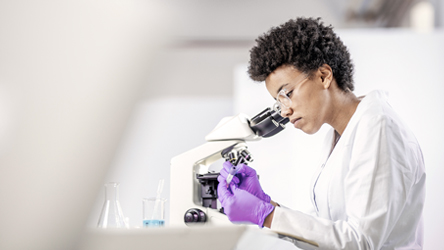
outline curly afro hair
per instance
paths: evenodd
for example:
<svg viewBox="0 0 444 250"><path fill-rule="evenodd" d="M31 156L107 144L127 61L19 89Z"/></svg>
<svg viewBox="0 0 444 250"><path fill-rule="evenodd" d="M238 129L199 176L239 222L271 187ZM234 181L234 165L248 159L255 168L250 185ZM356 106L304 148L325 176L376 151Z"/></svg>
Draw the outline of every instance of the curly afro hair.
<svg viewBox="0 0 444 250"><path fill-rule="evenodd" d="M348 50L338 36L334 33L331 25L327 27L323 25L319 18L315 19L311 18L298 18L295 20L290 20L278 27L273 27L266 33L256 39L257 44L250 50L250 63L248 71L251 78L256 81L264 81L268 76L272 72L282 65L291 65L300 71L310 75L324 64L328 64L332 69L334 77L340 89L346 91L347 89L354 90L353 79L353 65Z"/></svg>

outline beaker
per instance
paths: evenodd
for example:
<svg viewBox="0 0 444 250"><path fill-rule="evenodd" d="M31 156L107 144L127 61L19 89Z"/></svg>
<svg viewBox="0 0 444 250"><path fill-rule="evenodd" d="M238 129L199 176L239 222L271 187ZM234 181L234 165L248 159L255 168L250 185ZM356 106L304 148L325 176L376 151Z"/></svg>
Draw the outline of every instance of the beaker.
<svg viewBox="0 0 444 250"><path fill-rule="evenodd" d="M105 200L98 222L97 227L102 228L128 228L128 225L123 214L120 204L119 199L119 183L115 182L110 182L105 184Z"/></svg>
<svg viewBox="0 0 444 250"><path fill-rule="evenodd" d="M165 223L165 205L166 199L157 197L151 197L149 198L144 198L143 201L143 227L163 227Z"/></svg>

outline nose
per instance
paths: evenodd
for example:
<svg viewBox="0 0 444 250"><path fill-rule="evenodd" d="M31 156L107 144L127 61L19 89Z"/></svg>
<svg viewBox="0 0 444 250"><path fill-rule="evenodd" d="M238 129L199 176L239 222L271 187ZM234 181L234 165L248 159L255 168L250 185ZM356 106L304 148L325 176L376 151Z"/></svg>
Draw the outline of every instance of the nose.
<svg viewBox="0 0 444 250"><path fill-rule="evenodd" d="M286 108L282 107L281 114L282 117L287 118L285 117L289 117L291 116L293 112L292 112L291 108Z"/></svg>

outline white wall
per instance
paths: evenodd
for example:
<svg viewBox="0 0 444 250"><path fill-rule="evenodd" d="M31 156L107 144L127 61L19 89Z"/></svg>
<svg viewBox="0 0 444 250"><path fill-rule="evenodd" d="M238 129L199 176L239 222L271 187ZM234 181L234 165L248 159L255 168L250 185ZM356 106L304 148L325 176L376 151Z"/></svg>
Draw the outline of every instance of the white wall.
<svg viewBox="0 0 444 250"><path fill-rule="evenodd" d="M444 80L441 74L444 67L444 31L431 34L417 34L403 30L345 31L337 31L349 49L355 64L355 94L363 95L374 89L384 89L390 93L390 103L410 127L415 134L422 148L427 172L427 196L424 210L425 228L425 249L438 249L442 244L441 240L444 229L444 202L442 198L444 170L444 156L441 151L444 144ZM253 165L261 176L261 182L266 192L275 200L293 208L302 210L310 208L308 184L317 163L316 155L325 133L324 127L315 135L306 135L290 127L274 137L250 144L251 153L257 157ZM252 114L258 109L272 104L273 100L266 91L264 84L253 83L246 75L246 65L241 65L236 69L235 94L235 110Z"/></svg>
<svg viewBox="0 0 444 250"><path fill-rule="evenodd" d="M273 1L263 0L249 0L233 1L217 0L213 1L195 0L164 0L175 13L171 16L175 21L173 26L175 39L168 43L168 48L164 51L159 51L156 64L146 68L149 73L144 94L146 98L157 98L161 96L231 96L233 92L232 84L232 72L234 65L249 61L249 51L257 36L267 31L272 26L279 25L292 18L300 16L310 16L317 17L322 16L324 21L337 27L342 25L342 18L335 18L335 13L332 13L330 0L327 5L324 0L277 0Z"/></svg>
<svg viewBox="0 0 444 250"><path fill-rule="evenodd" d="M177 20L181 20L176 24L176 32L178 37L183 38L198 38L227 39L249 38L254 39L257 35L261 34L270 28L270 25L278 25L298 16L307 16L321 17L328 23L332 24L336 27L343 25L343 21L344 15L339 15L339 9L345 7L342 0L336 0L332 2L331 0L277 0L273 1L263 0L246 0L236 1L216 0L212 1L198 0L167 0L171 8L176 10Z"/></svg>

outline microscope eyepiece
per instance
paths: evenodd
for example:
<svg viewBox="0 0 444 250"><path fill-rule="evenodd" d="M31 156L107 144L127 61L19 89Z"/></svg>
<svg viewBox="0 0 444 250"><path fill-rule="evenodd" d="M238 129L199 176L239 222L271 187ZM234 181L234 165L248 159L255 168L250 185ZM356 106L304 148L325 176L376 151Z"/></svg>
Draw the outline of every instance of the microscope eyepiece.
<svg viewBox="0 0 444 250"><path fill-rule="evenodd" d="M281 116L278 111L274 110L270 108L267 108L261 112L250 120L250 126L253 131L258 135L265 138L273 136L281 131L285 128L285 124L289 122L289 119Z"/></svg>

